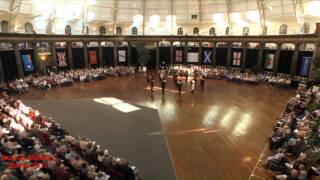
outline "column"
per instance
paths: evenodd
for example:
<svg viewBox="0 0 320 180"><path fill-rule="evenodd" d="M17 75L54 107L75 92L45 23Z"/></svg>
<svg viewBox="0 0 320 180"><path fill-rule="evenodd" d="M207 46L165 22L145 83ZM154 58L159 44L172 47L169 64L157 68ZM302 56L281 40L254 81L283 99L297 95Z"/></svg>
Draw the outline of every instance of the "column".
<svg viewBox="0 0 320 180"><path fill-rule="evenodd" d="M5 82L5 78L3 66L1 58L0 60L0 83L3 82Z"/></svg>
<svg viewBox="0 0 320 180"><path fill-rule="evenodd" d="M55 42L51 42L50 45L51 51L52 63L54 67L55 65L55 68L59 68L56 66L58 66L56 51Z"/></svg>
<svg viewBox="0 0 320 180"><path fill-rule="evenodd" d="M117 56L117 42L113 42L113 56L114 66L117 66L118 65Z"/></svg>
<svg viewBox="0 0 320 180"><path fill-rule="evenodd" d="M98 41L98 45L99 59L99 66L102 67L104 66L103 55L103 48L100 41L99 43Z"/></svg>
<svg viewBox="0 0 320 180"><path fill-rule="evenodd" d="M231 65L231 59L232 47L232 43L228 42L227 47L228 47L227 58L227 67L229 68Z"/></svg>
<svg viewBox="0 0 320 180"><path fill-rule="evenodd" d="M37 42L34 42L33 44L32 42L33 52L35 63L35 67L36 73L41 74L41 65L38 53Z"/></svg>
<svg viewBox="0 0 320 180"><path fill-rule="evenodd" d="M292 58L290 73L291 77L294 77L296 74L297 65L298 61L299 50L300 44L296 43L295 46L295 47Z"/></svg>
<svg viewBox="0 0 320 180"><path fill-rule="evenodd" d="M23 67L21 59L20 50L19 52L19 47L18 43L15 43L13 44L14 48L15 58L17 67L18 77L20 79L24 77Z"/></svg>
<svg viewBox="0 0 320 180"><path fill-rule="evenodd" d="M261 67L262 67L262 61L263 55L264 43L260 42L259 45L258 60L258 66Z"/></svg>
<svg viewBox="0 0 320 180"><path fill-rule="evenodd" d="M273 73L276 74L278 72L278 68L280 56L281 47L282 43L277 43L277 48L274 61L273 68Z"/></svg>
<svg viewBox="0 0 320 180"><path fill-rule="evenodd" d="M132 42L128 42L128 65L131 66L132 64Z"/></svg>
<svg viewBox="0 0 320 180"><path fill-rule="evenodd" d="M184 65L188 64L187 63L187 57L188 53L187 55L188 51L188 42L185 42L184 53Z"/></svg>
<svg viewBox="0 0 320 180"><path fill-rule="evenodd" d="M202 48L203 50L202 42L199 42L198 55L198 61L199 65L202 65Z"/></svg>
<svg viewBox="0 0 320 180"><path fill-rule="evenodd" d="M318 43L314 44L315 46L314 53L313 51L312 61L309 73L309 78L314 78L317 73L317 69L319 69L319 65L320 53L320 44Z"/></svg>
<svg viewBox="0 0 320 180"><path fill-rule="evenodd" d="M217 47L217 43L215 42L213 42L212 57L212 66L215 67L216 65L216 61Z"/></svg>
<svg viewBox="0 0 320 180"><path fill-rule="evenodd" d="M170 42L170 65L173 65L174 63L174 49L173 42Z"/></svg>
<svg viewBox="0 0 320 180"><path fill-rule="evenodd" d="M245 70L246 64L247 51L248 43L243 43L242 59L241 65L241 69L244 70Z"/></svg>
<svg viewBox="0 0 320 180"><path fill-rule="evenodd" d="M89 68L91 66L89 66L88 51L87 46L88 42L83 42L83 47L84 61L85 68Z"/></svg>
<svg viewBox="0 0 320 180"><path fill-rule="evenodd" d="M160 53L159 46L159 42L156 42L156 70L160 69L159 68L160 60Z"/></svg>
<svg viewBox="0 0 320 180"><path fill-rule="evenodd" d="M68 59L69 69L73 69L73 58L72 51L72 47L70 42L67 42L67 47L68 55Z"/></svg>

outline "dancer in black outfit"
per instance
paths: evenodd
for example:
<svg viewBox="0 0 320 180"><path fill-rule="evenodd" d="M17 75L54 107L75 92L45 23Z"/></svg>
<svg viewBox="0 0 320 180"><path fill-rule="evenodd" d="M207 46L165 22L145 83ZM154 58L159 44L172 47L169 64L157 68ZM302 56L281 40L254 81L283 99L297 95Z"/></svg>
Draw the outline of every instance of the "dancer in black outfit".
<svg viewBox="0 0 320 180"><path fill-rule="evenodd" d="M166 84L166 80L164 78L161 83L162 89L162 93L164 96Z"/></svg>
<svg viewBox="0 0 320 180"><path fill-rule="evenodd" d="M153 74L150 79L151 93L153 93L153 89L155 80Z"/></svg>

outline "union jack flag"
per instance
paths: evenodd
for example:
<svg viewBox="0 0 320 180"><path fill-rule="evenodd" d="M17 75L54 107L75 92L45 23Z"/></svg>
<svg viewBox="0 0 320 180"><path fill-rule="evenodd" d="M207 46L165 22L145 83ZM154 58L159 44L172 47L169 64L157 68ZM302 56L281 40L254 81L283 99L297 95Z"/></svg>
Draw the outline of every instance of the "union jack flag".
<svg viewBox="0 0 320 180"><path fill-rule="evenodd" d="M176 62L182 62L183 60L183 51L181 50L177 50L175 51L176 59L175 58Z"/></svg>
<svg viewBox="0 0 320 180"><path fill-rule="evenodd" d="M65 56L65 52L57 52L58 66L59 67L66 67L67 65Z"/></svg>
<svg viewBox="0 0 320 180"><path fill-rule="evenodd" d="M233 61L232 65L236 66L240 66L241 62L241 52L233 52Z"/></svg>

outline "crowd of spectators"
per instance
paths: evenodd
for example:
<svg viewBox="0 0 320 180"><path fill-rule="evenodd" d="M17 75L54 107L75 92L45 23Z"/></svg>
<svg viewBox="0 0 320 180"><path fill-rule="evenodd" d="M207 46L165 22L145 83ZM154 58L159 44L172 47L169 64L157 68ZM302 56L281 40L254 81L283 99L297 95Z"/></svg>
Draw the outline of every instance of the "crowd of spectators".
<svg viewBox="0 0 320 180"><path fill-rule="evenodd" d="M320 99L320 90L315 87L309 89L303 88L299 88L290 98L284 111L278 120L269 141L269 146L271 151L274 152L272 156L267 157L265 165L268 169L275 171L277 175L275 177L276 179L311 180L319 176L320 170L320 127L320 105L319 107Z"/></svg>
<svg viewBox="0 0 320 180"><path fill-rule="evenodd" d="M96 80L104 79L107 77L116 77L127 76L131 75L135 73L134 67L129 67L117 66L115 67L104 67L92 69L81 69L66 71L62 71L57 73L49 72L45 75L35 76L31 75L26 77L23 79L16 80L8 83L2 83L0 86L0 91L6 91L10 95L14 94L27 92L29 90L29 86L38 88L42 90L46 90L57 87L63 86L67 86L71 85L75 82L79 82L81 83L86 82L90 82Z"/></svg>
<svg viewBox="0 0 320 180"><path fill-rule="evenodd" d="M137 174L137 169L133 166L129 165L129 161L112 156L107 149L103 150L97 143L86 138L71 135L56 122L52 118L48 118L44 116L38 111L31 108L22 103L21 100L17 100L10 97L4 92L0 100L0 134L1 138L0 149L0 180L6 180L25 179L36 180L40 179L47 180L51 179L64 180L72 179L117 180L135 180L140 179Z"/></svg>
<svg viewBox="0 0 320 180"><path fill-rule="evenodd" d="M289 88L291 83L293 79L289 75L279 74L274 75L274 74L268 72L260 73L254 73L250 71L241 71L237 68L233 68L227 69L223 67L219 67L213 68L197 66L185 66L179 65L181 66L174 66L168 69L170 73L175 76L183 76L187 77L190 76L202 78L213 79L223 79L227 80L231 82L243 83L254 84L265 83L281 88Z"/></svg>
<svg viewBox="0 0 320 180"><path fill-rule="evenodd" d="M6 83L2 82L0 85L0 91L10 93L8 94L24 93L29 91L29 87L28 83L27 83L22 79L17 80L19 79Z"/></svg>

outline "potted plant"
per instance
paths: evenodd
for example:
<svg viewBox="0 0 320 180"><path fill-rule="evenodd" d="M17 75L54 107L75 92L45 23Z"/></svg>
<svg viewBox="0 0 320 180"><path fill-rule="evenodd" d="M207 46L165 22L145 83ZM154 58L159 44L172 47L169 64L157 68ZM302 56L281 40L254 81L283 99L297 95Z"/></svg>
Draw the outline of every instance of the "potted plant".
<svg viewBox="0 0 320 180"><path fill-rule="evenodd" d="M138 43L136 47L138 55L139 69L139 71L141 66L143 72L146 72L147 68L146 67L147 62L150 60L150 56L149 49L146 48L145 43Z"/></svg>

